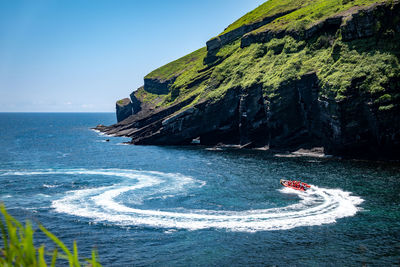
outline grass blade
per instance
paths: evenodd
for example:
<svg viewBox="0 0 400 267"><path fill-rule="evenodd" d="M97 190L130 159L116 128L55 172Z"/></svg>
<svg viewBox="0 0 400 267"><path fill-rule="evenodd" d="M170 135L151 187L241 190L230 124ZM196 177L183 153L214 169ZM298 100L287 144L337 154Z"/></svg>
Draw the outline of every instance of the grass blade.
<svg viewBox="0 0 400 267"><path fill-rule="evenodd" d="M74 241L73 246L73 250L74 262L74 266L76 267L80 267L80 265L78 255L78 250L77 246L76 241Z"/></svg>
<svg viewBox="0 0 400 267"><path fill-rule="evenodd" d="M42 245L38 250L38 266L41 267L47 267L47 265L44 258L44 246ZM37 264L33 265L34 266Z"/></svg>
<svg viewBox="0 0 400 267"><path fill-rule="evenodd" d="M52 260L51 263L51 267L55 267L56 262L58 253L58 251L56 247L53 252Z"/></svg>
<svg viewBox="0 0 400 267"><path fill-rule="evenodd" d="M62 249L67 256L71 267L73 266L73 257L70 251L69 250L62 241L58 239L55 235L50 232L44 227L40 224L39 227L52 241Z"/></svg>

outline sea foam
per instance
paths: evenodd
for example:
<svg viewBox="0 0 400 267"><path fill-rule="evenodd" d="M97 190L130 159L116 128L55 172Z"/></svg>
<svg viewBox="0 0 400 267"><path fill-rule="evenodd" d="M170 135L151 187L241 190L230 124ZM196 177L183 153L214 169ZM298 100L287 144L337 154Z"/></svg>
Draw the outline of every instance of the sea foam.
<svg viewBox="0 0 400 267"><path fill-rule="evenodd" d="M279 208L259 209L239 211L202 210L178 208L165 210L140 209L140 200L138 206L130 207L123 200L122 195L128 193L143 200L154 198L154 189L161 197L164 195L170 197L188 190L204 186L205 182L181 174L117 169L111 170L100 169L96 170L76 169L78 170L49 170L24 173L32 175L45 174L102 175L126 178L124 182L107 186L65 192L65 196L52 202L52 206L56 212L69 214L74 216L85 217L94 222L105 222L125 226L138 225L159 228L196 230L210 228L249 232L292 229L296 227L311 226L334 223L341 218L353 216L360 210L359 206L364 200L340 189L321 188L313 185L305 193L288 188L278 189L283 194L296 194L300 199L298 203ZM14 175L23 175L24 172L18 172Z"/></svg>

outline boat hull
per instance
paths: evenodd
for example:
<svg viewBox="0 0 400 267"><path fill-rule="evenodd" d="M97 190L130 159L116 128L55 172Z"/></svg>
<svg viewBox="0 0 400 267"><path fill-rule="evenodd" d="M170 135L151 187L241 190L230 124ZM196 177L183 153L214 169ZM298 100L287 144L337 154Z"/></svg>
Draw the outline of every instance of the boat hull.
<svg viewBox="0 0 400 267"><path fill-rule="evenodd" d="M294 189L294 190L303 191L303 192L310 188L311 186L303 182L297 181L287 180L281 179L280 181L281 185L285 186L286 187Z"/></svg>

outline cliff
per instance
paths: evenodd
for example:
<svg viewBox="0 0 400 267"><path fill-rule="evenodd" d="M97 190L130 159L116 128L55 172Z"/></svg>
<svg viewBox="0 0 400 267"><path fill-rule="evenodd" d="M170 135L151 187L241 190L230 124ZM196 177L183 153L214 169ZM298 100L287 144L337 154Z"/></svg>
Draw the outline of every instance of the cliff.
<svg viewBox="0 0 400 267"><path fill-rule="evenodd" d="M227 27L220 35L209 40L206 46L184 57L159 68L145 77L144 86L132 93L130 98L117 103L118 124L98 128L105 133L131 137L133 145L176 145L189 144L195 139L204 145L233 144L243 147L266 147L291 151L302 148L323 147L326 154L363 158L379 158L400 159L400 1L340 0L270 0Z"/></svg>

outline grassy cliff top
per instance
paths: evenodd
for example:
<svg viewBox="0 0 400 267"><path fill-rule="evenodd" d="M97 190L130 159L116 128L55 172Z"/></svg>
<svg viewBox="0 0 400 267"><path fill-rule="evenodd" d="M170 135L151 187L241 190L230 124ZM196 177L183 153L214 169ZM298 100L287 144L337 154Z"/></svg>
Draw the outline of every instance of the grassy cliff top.
<svg viewBox="0 0 400 267"><path fill-rule="evenodd" d="M187 55L165 65L153 71L144 77L146 79L155 79L159 80L164 81L177 77L185 71L190 69L194 66L200 62L203 62L204 56L205 58L207 51L205 46Z"/></svg>
<svg viewBox="0 0 400 267"><path fill-rule="evenodd" d="M131 102L129 98L123 98L125 99L121 99L117 101L117 104L120 106L124 106L130 104L128 103L132 103Z"/></svg>
<svg viewBox="0 0 400 267"><path fill-rule="evenodd" d="M280 29L301 30L324 18L331 16L350 9L355 6L371 5L371 3L385 1L383 0L295 0L269 0L252 11L248 13L227 27L222 34L226 33L247 24L251 24L256 22L283 12L294 10L294 11L286 15L276 19L272 22L261 27L252 32L255 32L271 29L275 30ZM206 46L187 55L169 63L153 71L144 77L146 79L155 79L162 82L174 79L186 72L196 69L200 67L207 53Z"/></svg>
<svg viewBox="0 0 400 267"><path fill-rule="evenodd" d="M276 19L276 20L257 29L254 31L257 32L264 31L268 29L275 30L289 30L300 31L310 26L319 21L351 9L364 6L368 6L374 3L384 2L384 0L317 0L309 1L309 3L305 4L300 8L286 15Z"/></svg>
<svg viewBox="0 0 400 267"><path fill-rule="evenodd" d="M226 28L220 35L224 34L242 26L252 24L259 21L262 21L264 18L273 16L280 13L286 12L292 10L299 9L300 7L308 5L310 3L315 2L315 0L269 0L261 5L255 9L249 12L242 17L237 20Z"/></svg>

